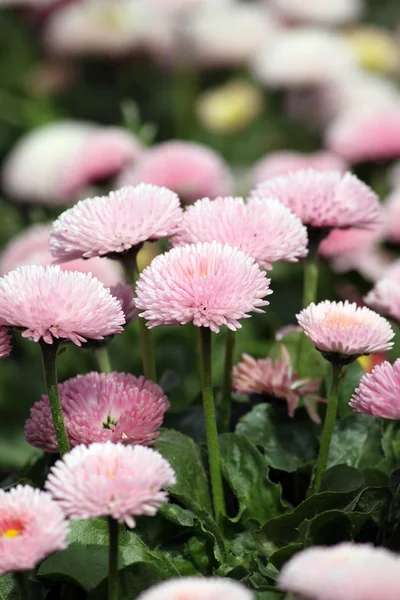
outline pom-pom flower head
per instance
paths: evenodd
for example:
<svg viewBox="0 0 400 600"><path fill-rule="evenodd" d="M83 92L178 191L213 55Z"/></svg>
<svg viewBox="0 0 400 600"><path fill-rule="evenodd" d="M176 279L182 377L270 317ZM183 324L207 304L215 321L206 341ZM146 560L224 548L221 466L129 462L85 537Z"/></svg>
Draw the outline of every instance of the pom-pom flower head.
<svg viewBox="0 0 400 600"><path fill-rule="evenodd" d="M30 570L48 555L56 551L63 550L67 545L68 525L62 510L49 494L28 486L20 485L8 491L0 490L0 576L9 572Z"/></svg>
<svg viewBox="0 0 400 600"><path fill-rule="evenodd" d="M120 185L136 185L143 182L159 186L163 186L176 192L183 202L190 203L205 196L214 197L231 193L231 178L228 167L217 153L210 148L194 143L175 140L161 144L146 153L133 169L121 174Z"/></svg>
<svg viewBox="0 0 400 600"><path fill-rule="evenodd" d="M380 598L387 600L397 600L400 583L400 560L398 556L383 548L377 548L370 545L343 543L332 547L319 547L309 548L300 552L290 559L283 568L280 575L278 584L281 589L292 592L313 600L370 600Z"/></svg>
<svg viewBox="0 0 400 600"><path fill-rule="evenodd" d="M400 403L398 394L398 390L400 385L400 358L392 366L388 361L378 365L371 372L364 375L361 379L358 387L355 391L351 399L350 404L354 411L372 415L388 419L400 420Z"/></svg>
<svg viewBox="0 0 400 600"><path fill-rule="evenodd" d="M360 355L383 352L390 349L393 345L392 340L394 333L388 322L382 317L366 307L359 308L355 303L323 301L316 305L313 303L297 315L298 322L317 349L329 360L333 362L350 362Z"/></svg>
<svg viewBox="0 0 400 600"><path fill-rule="evenodd" d="M19 268L0 278L0 325L23 329L22 336L37 342L41 340L51 345L55 339L69 340L79 346L89 339L99 340L121 332L125 320L121 305L101 283L89 274L62 271L58 265L44 268L39 266L28 266Z"/></svg>
<svg viewBox="0 0 400 600"><path fill-rule="evenodd" d="M135 526L135 516L143 515L154 516L159 508L168 498L164 489L175 484L175 473L168 463L159 452L143 446L128 446L107 442L93 444L88 447L78 446L54 464L46 483L46 488L60 504L65 513L72 519L86 519L104 516L109 516L121 523L125 522L130 528Z"/></svg>
<svg viewBox="0 0 400 600"><path fill-rule="evenodd" d="M210 578L188 577L187 578L175 579L161 583L152 587L140 595L138 600L253 600L253 593L241 584L231 579L214 577Z"/></svg>
<svg viewBox="0 0 400 600"><path fill-rule="evenodd" d="M250 316L249 312L263 312L261 308L269 304L263 297L272 293L269 287L269 280L252 258L236 248L214 242L179 247L155 258L140 276L136 289L137 293L136 306L143 311L139 316L147 319L149 328L164 325L182 325L192 321L196 327L208 327L217 333L224 324L233 331L241 327L239 320Z"/></svg>
<svg viewBox="0 0 400 600"><path fill-rule="evenodd" d="M400 323L400 279L390 276L390 270L388 270L388 276L386 276L377 282L373 289L368 293L364 299L364 301L368 306L399 323Z"/></svg>
<svg viewBox="0 0 400 600"><path fill-rule="evenodd" d="M156 240L174 234L178 227L181 219L181 210L178 196L172 191L152 185L141 184L135 187L126 186L107 196L84 200L65 212L54 222L50 240L50 250L56 262L60 263L79 258L89 258L97 256L112 256L121 255L131 250L139 250L144 242Z"/></svg>
<svg viewBox="0 0 400 600"><path fill-rule="evenodd" d="M343 175L338 172L318 172L311 169L292 173L269 180L259 185L252 193L252 197L277 198L301 219L303 223L314 230L321 230L327 233L334 228L374 228L381 221L379 201L375 193L355 176L349 173Z"/></svg>
<svg viewBox="0 0 400 600"><path fill-rule="evenodd" d="M272 268L270 263L280 260L294 262L307 254L307 231L298 218L285 206L275 199L251 199L248 204L244 203L242 198L224 197L212 201L207 198L200 200L185 210L179 232L175 235L172 241L175 246L200 242L210 242L215 241L237 247L254 258L256 262L266 269Z"/></svg>
<svg viewBox="0 0 400 600"><path fill-rule="evenodd" d="M243 354L242 361L233 367L232 378L232 386L235 392L246 394L257 394L279 398L287 402L288 414L293 418L301 399L303 399L305 407L311 419L316 423L320 423L320 419L313 405L313 400L321 400L318 396L320 380L314 381L307 379L297 379L297 373L293 372L289 354L285 346L281 344L281 359L274 361L269 357L257 360L247 354Z"/></svg>
<svg viewBox="0 0 400 600"><path fill-rule="evenodd" d="M130 374L118 373L101 374L93 372L85 375L79 375L59 385L59 395L67 434L72 447L81 444L88 445L94 442L120 442L132 444L151 444L158 435L157 429L161 426L165 412L169 406L169 402L162 389L156 384L142 377L137 378ZM29 443L48 452L57 452L58 448L52 419L48 397L44 396L31 408L31 415L26 424L25 429L26 438Z"/></svg>

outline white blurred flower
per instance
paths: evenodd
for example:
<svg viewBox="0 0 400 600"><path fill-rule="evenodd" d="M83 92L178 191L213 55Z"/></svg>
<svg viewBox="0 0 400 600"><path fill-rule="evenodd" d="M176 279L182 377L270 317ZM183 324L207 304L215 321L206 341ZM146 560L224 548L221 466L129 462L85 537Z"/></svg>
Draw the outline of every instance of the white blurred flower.
<svg viewBox="0 0 400 600"><path fill-rule="evenodd" d="M271 4L278 12L282 17L290 19L331 25L336 24L345 23L357 20L363 12L363 0L271 0Z"/></svg>
<svg viewBox="0 0 400 600"><path fill-rule="evenodd" d="M200 64L221 66L244 65L249 63L260 49L267 39L274 35L278 26L267 8L259 4L244 4L233 0L212 3L206 2L201 9L193 13L186 26L186 35L191 44L194 57Z"/></svg>
<svg viewBox="0 0 400 600"><path fill-rule="evenodd" d="M278 87L312 86L325 85L342 77L346 73L354 72L356 63L353 53L342 37L338 34L323 29L313 28L283 29L279 35L267 41L253 61L253 70L255 75L260 81L269 86Z"/></svg>
<svg viewBox="0 0 400 600"><path fill-rule="evenodd" d="M36 129L21 138L6 157L3 169L3 189L11 198L25 202L53 205L65 204L75 200L78 193L94 182L118 174L124 167L133 162L141 152L141 146L133 135L118 127L105 127L86 122L70 121L58 121Z"/></svg>

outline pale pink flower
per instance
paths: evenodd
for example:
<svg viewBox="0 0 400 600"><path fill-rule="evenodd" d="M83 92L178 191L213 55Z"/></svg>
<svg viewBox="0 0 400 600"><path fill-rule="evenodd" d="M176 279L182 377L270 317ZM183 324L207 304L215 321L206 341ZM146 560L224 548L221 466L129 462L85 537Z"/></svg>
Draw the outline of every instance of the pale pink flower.
<svg viewBox="0 0 400 600"><path fill-rule="evenodd" d="M281 17L289 20L310 22L329 25L335 25L349 22L357 20L361 15L363 11L363 0L337 0L333 2L330 0L272 0L272 6L277 10Z"/></svg>
<svg viewBox="0 0 400 600"><path fill-rule="evenodd" d="M296 262L298 258L306 256L308 240L307 231L299 219L285 206L277 200L267 198L263 199L250 199L246 205L242 198L222 197L213 200L205 198L186 208L178 233L173 237L172 242L174 246L178 246L200 242L210 242L215 241L237 247L245 252L264 268L268 269L272 268L270 263L282 260L289 262Z"/></svg>
<svg viewBox="0 0 400 600"><path fill-rule="evenodd" d="M388 419L400 420L400 403L398 395L398 391L400 384L400 358L393 365L388 362L384 362L376 366L371 373L366 373L361 379L358 387L355 391L349 403L352 408L357 412L368 414Z"/></svg>
<svg viewBox="0 0 400 600"><path fill-rule="evenodd" d="M375 228L381 221L379 200L373 190L351 173L342 174L338 172L320 172L310 169L295 172L269 180L259 185L252 193L252 197L270 197L278 199L300 218L304 224L316 228L330 229L335 228Z"/></svg>
<svg viewBox="0 0 400 600"><path fill-rule="evenodd" d="M233 367L232 376L232 387L234 391L244 394L256 394L278 398L286 401L289 415L292 419L299 404L303 398L305 407L311 419L316 423L320 423L320 419L313 402L320 399L318 395L320 380L313 381L309 378L298 379L297 373L293 371L290 356L285 346L281 343L281 358L274 361L269 357L257 360L247 354L242 354L242 361Z"/></svg>
<svg viewBox="0 0 400 600"><path fill-rule="evenodd" d="M105 443L95 443L89 446L78 446L68 453L52 467L45 486L59 503L67 515L72 519L86 519L103 516L110 516L121 523L125 522L130 527L136 526L134 517L142 515L154 516L159 508L167 499L167 494L163 489L174 485L176 481L175 474L168 462L156 451L143 446L132 446L107 442Z"/></svg>
<svg viewBox="0 0 400 600"><path fill-rule="evenodd" d="M252 592L242 584L229 578L221 578L215 577L209 578L189 577L178 579L174 579L157 584L139 595L138 600L253 600L254 596Z"/></svg>
<svg viewBox="0 0 400 600"><path fill-rule="evenodd" d="M9 356L12 350L11 341L11 337L8 333L7 329L1 327L0 330L0 358L4 357Z"/></svg>
<svg viewBox="0 0 400 600"><path fill-rule="evenodd" d="M120 302L125 318L126 325L137 319L138 315L138 311L135 303L133 286L129 284L123 283L119 283L116 285L111 287L110 290L111 294Z"/></svg>
<svg viewBox="0 0 400 600"><path fill-rule="evenodd" d="M336 171L344 173L347 167L345 161L341 158L328 152L322 151L308 154L292 151L278 151L270 153L263 157L257 162L252 171L251 178L253 185L258 185L269 179L292 172L301 170L312 169L315 171Z"/></svg>
<svg viewBox="0 0 400 600"><path fill-rule="evenodd" d="M169 402L162 389L156 384L142 377L137 378L129 374L112 372L108 374L93 372L83 375L79 375L59 385L60 398L67 434L72 446L81 444L88 445L94 442L118 442L147 445L152 443L158 435L158 430L162 423L165 411L169 408ZM43 395L41 400L35 403L31 410L31 417L26 421L25 432L27 441L32 445L48 452L57 452L58 448L47 394Z"/></svg>
<svg viewBox="0 0 400 600"><path fill-rule="evenodd" d="M352 109L338 116L329 127L326 132L325 141L328 148L352 164L363 162L395 159L400 157L400 110L399 106L383 108L379 107L367 110Z"/></svg>
<svg viewBox="0 0 400 600"><path fill-rule="evenodd" d="M102 127L88 122L70 121L58 121L35 129L22 137L12 149L5 161L3 171L3 188L7 195L20 201L48 205L57 205L68 204L75 200L79 192L86 189L92 183L116 175L127 165L135 161L141 152L141 147L136 138L125 130L113 127Z"/></svg>
<svg viewBox="0 0 400 600"><path fill-rule="evenodd" d="M223 160L213 149L196 143L173 140L161 144L150 150L139 160L134 168L121 174L119 185L136 185L143 182L166 187L176 192L183 202L190 203L200 198L222 196L230 193L232 186L231 176L227 165Z"/></svg>
<svg viewBox="0 0 400 600"><path fill-rule="evenodd" d="M234 331L241 327L239 320L250 317L250 312L263 312L262 307L270 304L263 298L272 293L269 287L270 281L252 258L236 248L213 242L179 247L155 258L150 265L141 274L136 287L136 307L144 311L138 315L147 320L149 328L165 325L182 325L192 321L196 327L208 327L216 333L223 324Z"/></svg>
<svg viewBox="0 0 400 600"><path fill-rule="evenodd" d="M383 208L383 212L385 227L385 238L390 242L394 244L400 244L400 187L396 187L386 200Z"/></svg>
<svg viewBox="0 0 400 600"><path fill-rule="evenodd" d="M56 262L60 263L79 258L85 258L121 255L132 249L139 249L145 241L153 241L174 234L178 228L182 215L178 196L170 190L152 185L142 184L135 187L127 186L111 193L107 196L92 198L78 202L75 206L67 210L54 222L49 243L50 250Z"/></svg>
<svg viewBox="0 0 400 600"><path fill-rule="evenodd" d="M310 339L316 348L329 357L356 357L365 354L379 353L391 349L394 343L390 341L394 337L394 333L388 321L373 311L365 307L358 307L356 303L342 302L333 302L326 300L316 305L312 303L297 315L297 319L304 332Z"/></svg>
<svg viewBox="0 0 400 600"><path fill-rule="evenodd" d="M0 490L0 576L9 572L31 570L48 555L67 547L68 524L61 509L48 493L26 486L19 485L9 491Z"/></svg>
<svg viewBox="0 0 400 600"><path fill-rule="evenodd" d="M374 282L380 279L390 266L392 258L388 253L383 250L376 244L372 244L360 249L357 251L350 252L332 257L331 262L332 269L337 273L344 273L353 270L357 272L368 281Z"/></svg>
<svg viewBox="0 0 400 600"><path fill-rule="evenodd" d="M69 340L79 346L88 339L99 339L122 332L125 320L121 305L101 283L89 274L62 271L58 266L43 267L39 266L25 266L12 271L0 279L0 325L23 329L22 336L37 342L41 339L51 345L55 339Z"/></svg>
<svg viewBox="0 0 400 600"><path fill-rule="evenodd" d="M390 276L390 270L388 276L384 273L384 277L376 283L373 289L365 296L364 301L366 304L375 310L394 320L398 323L400 322L400 281L396 276Z"/></svg>
<svg viewBox="0 0 400 600"><path fill-rule="evenodd" d="M371 545L343 543L336 546L326 547L321 546L306 549L297 554L288 561L281 571L278 584L281 589L293 592L312 600L369 600L376 600L380 598L387 600L397 600L400 583L400 557L384 548L376 548Z"/></svg>
<svg viewBox="0 0 400 600"><path fill-rule="evenodd" d="M34 224L29 227L20 234L10 240L3 251L0 256L0 275L4 275L20 266L33 265L43 266L44 267L53 264L53 258L49 250L49 237L52 226L51 224ZM61 269L65 271L77 271L85 273L90 273L105 285L105 287L115 286L123 280L123 273L117 261L106 259L101 259L96 257L88 260L77 259L62 264Z"/></svg>

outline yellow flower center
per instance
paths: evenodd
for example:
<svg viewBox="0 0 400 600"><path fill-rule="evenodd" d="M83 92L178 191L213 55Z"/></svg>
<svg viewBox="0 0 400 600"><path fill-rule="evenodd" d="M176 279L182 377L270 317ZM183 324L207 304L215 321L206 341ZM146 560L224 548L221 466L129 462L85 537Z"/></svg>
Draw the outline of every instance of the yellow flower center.
<svg viewBox="0 0 400 600"><path fill-rule="evenodd" d="M359 327L361 324L357 317L340 313L328 313L325 318L325 323L327 327L331 327L343 329L347 329L351 327Z"/></svg>
<svg viewBox="0 0 400 600"><path fill-rule="evenodd" d="M20 529L10 528L6 530L1 534L1 537L9 538L13 538L19 536L21 532L21 530Z"/></svg>

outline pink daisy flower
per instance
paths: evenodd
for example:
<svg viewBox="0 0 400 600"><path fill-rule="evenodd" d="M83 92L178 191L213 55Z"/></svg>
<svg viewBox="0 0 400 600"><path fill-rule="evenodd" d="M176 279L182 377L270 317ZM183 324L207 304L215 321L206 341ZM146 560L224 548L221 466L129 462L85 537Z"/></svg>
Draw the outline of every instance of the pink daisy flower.
<svg viewBox="0 0 400 600"><path fill-rule="evenodd" d="M372 415L388 419L400 420L400 404L397 392L400 384L400 358L393 365L388 362L384 362L373 369L371 373L366 373L361 379L358 387L355 391L349 403L354 411Z"/></svg>
<svg viewBox="0 0 400 600"><path fill-rule="evenodd" d="M252 171L251 178L253 185L261 184L266 180L300 170L312 169L316 171L335 171L343 173L347 170L345 161L340 157L325 151L307 154L293 151L278 151L270 153L263 157L257 162Z"/></svg>
<svg viewBox="0 0 400 600"><path fill-rule="evenodd" d="M19 485L9 491L0 490L0 576L9 572L31 570L48 555L67 547L67 541L68 525L63 512L57 503L51 498L50 494L28 486Z"/></svg>
<svg viewBox="0 0 400 600"><path fill-rule="evenodd" d="M251 199L246 205L242 198L221 197L212 201L208 198L200 199L193 205L186 208L179 231L172 239L173 245L178 246L200 242L210 242L215 241L237 247L253 257L263 268L272 269L271 262L282 260L293 262L306 255L308 242L307 231L298 218L286 207L277 200L269 199Z"/></svg>
<svg viewBox="0 0 400 600"><path fill-rule="evenodd" d="M281 358L275 361L269 357L257 360L247 354L242 354L242 361L233 367L232 376L232 386L234 391L243 394L258 394L278 398L286 401L289 415L292 419L301 400L303 398L305 407L311 419L316 423L320 423L319 415L315 409L313 401L322 400L318 395L320 380L302 379L297 379L297 373L293 371L289 354L286 348L282 343L281 348Z"/></svg>
<svg viewBox="0 0 400 600"><path fill-rule="evenodd" d="M125 320L121 305L101 283L89 274L62 271L57 265L45 268L38 266L28 266L19 268L0 278L0 325L23 329L22 336L37 342L41 339L51 345L55 339L69 340L79 346L88 339L101 339L121 332Z"/></svg>
<svg viewBox="0 0 400 600"><path fill-rule="evenodd" d="M4 275L13 270L21 266L30 265L40 265L44 267L51 265L53 262L53 258L49 250L49 237L52 226L51 224L33 224L9 242L0 256L0 275ZM122 281L123 277L122 271L118 263L112 260L95 257L88 260L77 259L62 264L61 269L65 271L77 271L85 273L90 273L102 282L105 287L115 286Z"/></svg>
<svg viewBox="0 0 400 600"><path fill-rule="evenodd" d="M400 111L398 107L386 107L384 111L380 107L373 110L366 111L350 110L341 115L327 128L325 140L328 148L352 164L370 161L390 160L400 157Z"/></svg>
<svg viewBox="0 0 400 600"><path fill-rule="evenodd" d="M389 276L385 276L375 284L374 288L364 297L364 302L373 309L398 322L400 322L400 280L390 276L390 271Z"/></svg>
<svg viewBox="0 0 400 600"><path fill-rule="evenodd" d="M333 228L371 228L379 224L381 219L379 201L375 193L355 176L350 173L342 174L338 172L320 172L310 169L292 173L269 180L259 185L252 193L253 197L267 197L277 198L301 219L304 224L314 228L329 230Z"/></svg>
<svg viewBox="0 0 400 600"><path fill-rule="evenodd" d="M49 244L50 250L56 262L60 263L79 258L85 258L120 255L134 248L139 249L145 241L153 241L171 235L177 231L182 215L178 196L170 190L151 185L141 184L135 187L124 187L106 196L93 198L78 202L75 206L66 211L54 222Z"/></svg>
<svg viewBox="0 0 400 600"><path fill-rule="evenodd" d="M214 242L183 246L156 257L140 276L136 288L136 307L144 311L138 315L146 319L150 328L162 325L182 325L192 321L196 327L208 327L216 333L223 324L234 331L241 327L239 320L250 316L249 312L263 312L262 307L269 304L263 297L272 293L269 287L270 281L252 258L236 248Z"/></svg>
<svg viewBox="0 0 400 600"><path fill-rule="evenodd" d="M123 283L119 283L116 285L111 287L110 290L111 294L120 302L125 318L125 324L127 325L138 318L138 310L137 310L134 298L134 291L132 285Z"/></svg>
<svg viewBox="0 0 400 600"><path fill-rule="evenodd" d="M340 359L348 357L356 357L365 354L379 353L390 349L393 345L392 340L394 333L388 322L382 317L366 307L358 307L356 303L342 302L331 302L327 300L316 305L312 303L297 315L297 319L304 332L310 339L316 348L322 352L327 359Z"/></svg>
<svg viewBox="0 0 400 600"><path fill-rule="evenodd" d="M154 586L140 595L137 600L252 600L254 597L253 593L243 585L231 579L214 577L210 578L189 577L178 579L173 579Z"/></svg>
<svg viewBox="0 0 400 600"><path fill-rule="evenodd" d="M309 548L298 553L288 561L281 571L278 586L285 591L290 591L313 600L374 600L381 598L387 600L397 600L400 583L400 560L397 555L383 548L376 548L371 545L343 543L332 547L320 547Z"/></svg>
<svg viewBox="0 0 400 600"><path fill-rule="evenodd" d="M383 209L384 220L385 224L385 236L388 241L394 244L400 244L400 187L394 189L385 202Z"/></svg>
<svg viewBox="0 0 400 600"><path fill-rule="evenodd" d="M4 357L9 356L12 350L11 342L11 338L6 328L0 328L0 358Z"/></svg>
<svg viewBox="0 0 400 600"><path fill-rule="evenodd" d="M81 444L88 445L94 442L119 442L148 445L152 443L158 435L158 430L162 423L165 411L169 408L169 402L162 389L156 384L142 377L137 378L132 375L114 372L108 374L93 372L85 375L79 375L59 385L59 393L67 434L72 446ZM35 403L31 410L31 415L25 425L25 435L28 442L32 445L48 452L57 452L58 448L47 394L43 395L41 400Z"/></svg>
<svg viewBox="0 0 400 600"><path fill-rule="evenodd" d="M231 192L232 184L230 172L228 167L223 160L213 149L196 143L173 140L161 144L144 154L133 169L122 173L119 181L119 185L136 185L143 182L166 187L175 191L183 202L190 203L200 198L207 197L214 197L227 195Z"/></svg>
<svg viewBox="0 0 400 600"><path fill-rule="evenodd" d="M141 145L133 135L120 128L98 126L92 123L75 121L58 121L35 129L20 139L6 159L3 171L3 188L10 197L24 202L39 203L47 205L59 205L65 204L76 198L79 191L83 190L93 183L116 175L126 166L134 162L142 152Z"/></svg>
<svg viewBox="0 0 400 600"><path fill-rule="evenodd" d="M163 489L174 485L176 481L175 474L168 462L156 451L143 446L129 446L108 442L104 443L95 443L89 446L78 446L68 453L52 467L45 486L60 504L66 514L72 519L86 519L104 516L110 516L121 523L125 522L130 528L135 526L135 516L154 516L159 508L167 499L167 494Z"/></svg>
<svg viewBox="0 0 400 600"><path fill-rule="evenodd" d="M377 227L373 229L363 229L351 228L343 230L339 229L332 230L326 238L321 243L319 247L319 255L324 258L334 258L346 254L356 253L378 242L382 237L382 227Z"/></svg>

